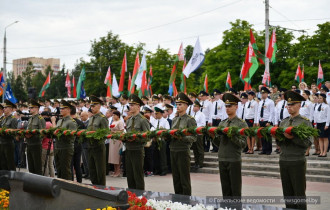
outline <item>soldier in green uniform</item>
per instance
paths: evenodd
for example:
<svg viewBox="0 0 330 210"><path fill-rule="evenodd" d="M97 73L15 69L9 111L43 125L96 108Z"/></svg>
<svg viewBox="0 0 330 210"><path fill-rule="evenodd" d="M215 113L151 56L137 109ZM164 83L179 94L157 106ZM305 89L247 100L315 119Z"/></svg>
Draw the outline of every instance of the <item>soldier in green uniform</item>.
<svg viewBox="0 0 330 210"><path fill-rule="evenodd" d="M101 185L106 186L106 157L105 138L100 140L96 139L89 138L87 139L88 145L88 163L91 181L95 185ZM95 131L99 129L109 129L109 125L108 120L100 111L101 106L103 102L102 100L95 96L90 96L91 109L93 116L89 120L88 127L87 125L87 130Z"/></svg>
<svg viewBox="0 0 330 210"><path fill-rule="evenodd" d="M0 161L1 169L4 170L11 170L15 171L16 169L14 158L14 148L15 150L14 142L15 140L13 136L7 135L9 136L2 136L0 139ZM8 100L5 100L4 109L4 117L2 121L1 122L1 126L2 128L6 128L17 129L17 127L18 123L16 118L12 115L13 109L17 106Z"/></svg>
<svg viewBox="0 0 330 210"><path fill-rule="evenodd" d="M283 141L275 141L280 146L281 150L279 161L281 179L284 198L290 197L297 197L305 199L306 197L305 190L306 192L306 162L305 153L307 149L312 143L312 137L301 139L295 136L284 133L286 139ZM298 93L293 91L286 91L284 94L285 100L287 101L288 111L291 116L282 120L280 127L298 126L299 125L304 124L307 126L312 127L311 122L307 118L300 116L299 111L301 106L301 102L306 99ZM286 203L286 208L299 209L307 209L306 202L296 203L298 204Z"/></svg>
<svg viewBox="0 0 330 210"><path fill-rule="evenodd" d="M145 190L144 177L144 172L143 168L144 162L144 143L136 142L137 141L125 142L126 148L125 156L126 166L126 172L127 178L128 188L133 189ZM126 128L127 126L127 132L137 131L141 132L142 131L150 131L150 125L148 121L145 117L140 114L140 107L144 105L143 101L139 97L133 94L129 98L128 103L129 101L129 105L131 116L127 121Z"/></svg>
<svg viewBox="0 0 330 210"><path fill-rule="evenodd" d="M219 164L220 178L222 189L222 194L225 199L230 199L234 197L240 197L242 189L242 183L241 166L242 162L241 157L241 153L242 149L246 147L247 144L245 136L237 135L231 138L230 138L225 135L221 135L213 139L213 141L218 148L218 158ZM234 126L240 128L249 128L245 121L241 119L236 115L236 111L238 107L238 103L241 100L234 95L229 93L225 93L223 97L224 102L226 107L226 112L229 118L220 122L219 126L229 127Z"/></svg>
<svg viewBox="0 0 330 210"><path fill-rule="evenodd" d="M71 167L71 163L74 150L74 144L75 136L67 135L61 135L60 137L56 139L55 150L55 162L57 170L57 174L58 178L60 178L68 180L72 180ZM62 99L61 101L60 110L62 117L56 124L56 117L54 116L51 118L53 126L59 128L65 128L71 130L77 130L77 125L74 119L70 116L70 112L73 107L66 101Z"/></svg>
<svg viewBox="0 0 330 210"><path fill-rule="evenodd" d="M171 138L170 146L170 154L172 174L175 194L191 195L190 167L190 150L192 143L196 141L196 136L185 136L181 138ZM180 92L176 99L177 108L177 112L178 116L173 119L172 129L181 129L193 127L197 127L196 121L193 117L185 113L187 112L188 106L194 104L184 93Z"/></svg>
<svg viewBox="0 0 330 210"><path fill-rule="evenodd" d="M42 167L44 163L41 162L42 156L42 137L39 135L35 135L27 134L25 136L27 144L27 156L29 172L37 174L42 175ZM44 118L39 115L39 109L41 105L33 99L31 99L30 102L29 106L30 114L32 115L29 120L28 123L27 129L44 129L46 125Z"/></svg>
<svg viewBox="0 0 330 210"><path fill-rule="evenodd" d="M4 109L3 111L4 108L1 103L0 106L0 127L2 127L2 120L4 119L4 115L3 112L4 114ZM2 148L2 141L0 136L0 152L2 152L1 146ZM3 170L1 166L1 160L0 163L0 170ZM1 153L0 155L1 157Z"/></svg>

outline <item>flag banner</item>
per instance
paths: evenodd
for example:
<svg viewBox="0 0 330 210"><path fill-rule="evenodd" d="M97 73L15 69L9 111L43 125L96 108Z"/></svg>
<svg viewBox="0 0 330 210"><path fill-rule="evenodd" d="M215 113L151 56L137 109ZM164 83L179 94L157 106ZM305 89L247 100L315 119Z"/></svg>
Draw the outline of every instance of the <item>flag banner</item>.
<svg viewBox="0 0 330 210"><path fill-rule="evenodd" d="M184 62L181 75L181 78L180 91L185 93L186 94L187 94L186 87L186 77L183 73L184 70L186 66L186 59L184 59Z"/></svg>
<svg viewBox="0 0 330 210"><path fill-rule="evenodd" d="M178 94L178 92L175 84L175 80L174 80L172 85L173 87L173 95L175 98Z"/></svg>
<svg viewBox="0 0 330 210"><path fill-rule="evenodd" d="M271 87L271 82L269 70L265 68L264 74L263 76L262 83L264 86Z"/></svg>
<svg viewBox="0 0 330 210"><path fill-rule="evenodd" d="M84 82L82 82L80 94L80 98L83 99L87 98L86 97L86 93L84 87Z"/></svg>
<svg viewBox="0 0 330 210"><path fill-rule="evenodd" d="M137 76L135 80L135 84L138 91L139 90L141 89L142 82L143 72L145 72L147 70L146 57L144 53L139 67L139 68Z"/></svg>
<svg viewBox="0 0 330 210"><path fill-rule="evenodd" d="M126 71L127 73L127 64L126 53L125 51L124 57L122 63L121 72L120 79L119 88L119 92L123 92L124 90L125 73Z"/></svg>
<svg viewBox="0 0 330 210"><path fill-rule="evenodd" d="M130 94L131 89L130 91L131 83L131 73L129 73L128 87L127 85L128 89L128 97ZM133 91L134 93L134 90Z"/></svg>
<svg viewBox="0 0 330 210"><path fill-rule="evenodd" d="M107 72L104 82L104 84L108 85L107 86L107 93L106 97L111 97L112 88L111 85L112 87L111 74L111 69L109 65Z"/></svg>
<svg viewBox="0 0 330 210"><path fill-rule="evenodd" d="M193 51L193 52L192 56L183 72L186 77L189 78L189 75L196 70L203 64L205 57L205 55L201 47L200 42L198 37Z"/></svg>
<svg viewBox="0 0 330 210"><path fill-rule="evenodd" d="M300 69L300 65L299 63L296 71L295 79L299 84L301 82L302 74L301 67Z"/></svg>
<svg viewBox="0 0 330 210"><path fill-rule="evenodd" d="M152 84L153 75L152 71L152 67L150 64L150 68L148 82L148 88L149 96L152 96L153 95L152 91L151 82Z"/></svg>
<svg viewBox="0 0 330 210"><path fill-rule="evenodd" d="M260 63L263 64L265 63L265 55L264 55L260 52L258 48L253 34L252 29L250 29L250 41L253 49L256 55L257 56Z"/></svg>
<svg viewBox="0 0 330 210"><path fill-rule="evenodd" d="M85 66L83 66L82 70L79 77L76 89L77 89L77 100L81 98L81 93L83 89L84 91L83 86L83 82L85 81L86 77L85 70Z"/></svg>
<svg viewBox="0 0 330 210"><path fill-rule="evenodd" d="M139 97L146 96L148 95L148 86L146 74L148 72L144 71L143 72L141 86L139 93Z"/></svg>
<svg viewBox="0 0 330 210"><path fill-rule="evenodd" d="M228 71L226 82L226 87L227 89L232 88L232 85L230 73Z"/></svg>
<svg viewBox="0 0 330 210"><path fill-rule="evenodd" d="M255 73L258 68L259 65L255 54L252 47L251 43L250 41L247 50L246 56L245 58L244 67L241 72L241 76L242 78L245 82L249 82L250 81L252 77Z"/></svg>
<svg viewBox="0 0 330 210"><path fill-rule="evenodd" d="M116 79L115 74L113 74L112 85L112 95L116 97L119 97L120 95L119 87Z"/></svg>
<svg viewBox="0 0 330 210"><path fill-rule="evenodd" d="M271 38L271 40L270 40L267 52L267 58L269 58L272 63L275 63L276 61L277 43L276 45L276 35L275 31L276 31L274 28Z"/></svg>
<svg viewBox="0 0 330 210"><path fill-rule="evenodd" d="M303 67L301 77L301 82L304 82L304 64Z"/></svg>
<svg viewBox="0 0 330 210"><path fill-rule="evenodd" d="M4 98L10 101L15 104L18 102L16 98L14 96L9 82L7 85L7 87L5 92L5 96Z"/></svg>
<svg viewBox="0 0 330 210"><path fill-rule="evenodd" d="M183 61L184 59L184 54L183 43L181 43L178 54L178 59L179 61Z"/></svg>
<svg viewBox="0 0 330 210"><path fill-rule="evenodd" d="M240 76L239 76L241 81L242 81L244 85L245 83L245 82L243 78L242 77L242 73L244 70L244 62L243 62L240 72Z"/></svg>
<svg viewBox="0 0 330 210"><path fill-rule="evenodd" d="M73 92L73 98L76 98L77 97L76 84L75 79L73 74L72 82Z"/></svg>
<svg viewBox="0 0 330 210"><path fill-rule="evenodd" d="M39 94L39 97L43 97L45 94L46 89L50 86L50 71L45 81Z"/></svg>
<svg viewBox="0 0 330 210"><path fill-rule="evenodd" d="M5 86L5 83L3 74L1 71L0 76L0 96L3 95Z"/></svg>
<svg viewBox="0 0 330 210"><path fill-rule="evenodd" d="M322 84L323 80L324 82L324 77L323 72L320 61L319 59L318 73L317 80L317 85L319 89L321 88Z"/></svg>
<svg viewBox="0 0 330 210"><path fill-rule="evenodd" d="M133 72L131 79L130 86L129 90L131 94L133 94L135 90L135 82L139 68L140 64L139 59L139 54L137 53L134 65Z"/></svg>
<svg viewBox="0 0 330 210"><path fill-rule="evenodd" d="M68 98L71 98L71 83L69 74L67 71L66 81L65 82L65 86L67 89L67 94Z"/></svg>
<svg viewBox="0 0 330 210"><path fill-rule="evenodd" d="M208 80L207 73L204 80L204 91L208 93Z"/></svg>

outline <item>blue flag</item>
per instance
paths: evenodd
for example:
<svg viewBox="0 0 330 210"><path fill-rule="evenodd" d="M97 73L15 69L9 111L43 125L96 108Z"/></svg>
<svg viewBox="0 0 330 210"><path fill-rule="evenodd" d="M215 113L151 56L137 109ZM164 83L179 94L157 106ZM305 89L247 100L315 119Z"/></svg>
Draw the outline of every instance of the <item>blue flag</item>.
<svg viewBox="0 0 330 210"><path fill-rule="evenodd" d="M80 94L80 98L83 99L87 98L86 97L86 93L84 87L84 82L82 82Z"/></svg>
<svg viewBox="0 0 330 210"><path fill-rule="evenodd" d="M9 82L7 85L7 86L5 94L5 99L9 100L10 101L15 104L17 103L17 100L14 96Z"/></svg>

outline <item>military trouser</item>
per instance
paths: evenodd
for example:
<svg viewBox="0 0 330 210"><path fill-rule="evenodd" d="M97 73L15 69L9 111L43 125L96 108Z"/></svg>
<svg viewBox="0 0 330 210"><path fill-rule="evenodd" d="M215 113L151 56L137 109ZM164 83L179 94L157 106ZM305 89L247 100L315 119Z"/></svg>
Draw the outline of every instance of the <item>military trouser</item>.
<svg viewBox="0 0 330 210"><path fill-rule="evenodd" d="M71 170L71 164L73 153L74 152L73 147L71 148L56 148L55 151L55 161L57 172L57 177L60 178L68 180L70 180L72 179Z"/></svg>
<svg viewBox="0 0 330 210"><path fill-rule="evenodd" d="M88 148L88 164L91 182L95 185L101 185L105 186L106 184L106 164L105 155L106 157L105 150L106 152L105 144L98 144L98 145Z"/></svg>
<svg viewBox="0 0 330 210"><path fill-rule="evenodd" d="M165 141L164 140L160 140L158 143L157 141L155 146L154 153L154 160L155 160L154 164L155 172L159 173L159 174L163 173L167 173L168 169L167 164L167 160L166 147L167 145Z"/></svg>
<svg viewBox="0 0 330 210"><path fill-rule="evenodd" d="M306 198L306 193L305 195L306 187L306 163L305 159L300 161L279 161L281 178L283 193L284 197L293 197ZM307 209L306 201L301 203L295 204L286 203L286 208L299 209Z"/></svg>
<svg viewBox="0 0 330 210"><path fill-rule="evenodd" d="M204 157L204 153L203 140L203 136L201 135L197 135L197 139L196 142L193 143L192 146L194 156L195 164L201 166L199 167L203 167Z"/></svg>
<svg viewBox="0 0 330 210"><path fill-rule="evenodd" d="M145 190L144 175L143 165L144 163L144 150L142 149L140 150L126 150L125 155L126 155L125 159L126 165L126 172L127 178L128 188L133 189Z"/></svg>
<svg viewBox="0 0 330 210"><path fill-rule="evenodd" d="M44 163L42 163L42 146L41 144L37 144L29 145L28 143L27 148L27 156L29 172L32 173L40 175L42 175L42 167Z"/></svg>
<svg viewBox="0 0 330 210"><path fill-rule="evenodd" d="M15 171L16 169L14 157L14 154L15 146L13 141L9 142L3 143L0 145L0 166L1 170L11 170Z"/></svg>
<svg viewBox="0 0 330 210"><path fill-rule="evenodd" d="M235 196L241 196L242 186L241 164L241 161L230 162L224 161L219 161L220 180L221 182L222 190L222 194L224 198L228 197L229 198Z"/></svg>
<svg viewBox="0 0 330 210"><path fill-rule="evenodd" d="M186 150L188 151L171 151L170 156L171 154L171 164L173 181L175 194L190 195L191 195L191 191L190 170L190 150Z"/></svg>

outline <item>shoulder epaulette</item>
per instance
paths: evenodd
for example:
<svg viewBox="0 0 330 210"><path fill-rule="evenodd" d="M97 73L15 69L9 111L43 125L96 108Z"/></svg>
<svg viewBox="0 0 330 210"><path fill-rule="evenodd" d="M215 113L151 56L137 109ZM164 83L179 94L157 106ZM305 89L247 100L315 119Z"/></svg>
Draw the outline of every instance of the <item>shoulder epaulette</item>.
<svg viewBox="0 0 330 210"><path fill-rule="evenodd" d="M240 118L239 117L240 121L245 122L245 120L244 120Z"/></svg>
<svg viewBox="0 0 330 210"><path fill-rule="evenodd" d="M39 116L39 119L42 119L40 120L45 119L41 116Z"/></svg>
<svg viewBox="0 0 330 210"><path fill-rule="evenodd" d="M303 116L301 117L307 121L310 121L307 117Z"/></svg>
<svg viewBox="0 0 330 210"><path fill-rule="evenodd" d="M11 118L15 118L16 117L12 115Z"/></svg>
<svg viewBox="0 0 330 210"><path fill-rule="evenodd" d="M76 122L71 116L70 119L74 122Z"/></svg>
<svg viewBox="0 0 330 210"><path fill-rule="evenodd" d="M190 118L195 119L193 116L189 115L188 115Z"/></svg>
<svg viewBox="0 0 330 210"><path fill-rule="evenodd" d="M102 114L100 114L101 117L106 117Z"/></svg>

